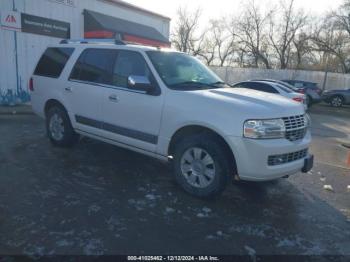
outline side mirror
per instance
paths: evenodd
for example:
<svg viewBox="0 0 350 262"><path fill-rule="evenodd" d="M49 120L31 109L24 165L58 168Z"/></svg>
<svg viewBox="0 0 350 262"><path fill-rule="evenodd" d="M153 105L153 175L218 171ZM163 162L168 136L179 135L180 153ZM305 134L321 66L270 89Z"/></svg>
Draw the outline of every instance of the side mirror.
<svg viewBox="0 0 350 262"><path fill-rule="evenodd" d="M128 88L143 91L148 92L152 89L152 85L150 81L147 77L143 76L130 75L128 78Z"/></svg>

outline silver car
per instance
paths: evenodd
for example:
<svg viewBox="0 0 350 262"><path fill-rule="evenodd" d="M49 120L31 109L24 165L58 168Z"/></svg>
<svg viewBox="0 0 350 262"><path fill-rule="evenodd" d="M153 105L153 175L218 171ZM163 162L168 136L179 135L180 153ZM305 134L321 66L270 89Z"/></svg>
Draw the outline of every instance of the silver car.
<svg viewBox="0 0 350 262"><path fill-rule="evenodd" d="M342 90L333 90L325 91L322 96L323 101L324 101L334 107L340 107L344 105L350 105L350 89L344 89Z"/></svg>

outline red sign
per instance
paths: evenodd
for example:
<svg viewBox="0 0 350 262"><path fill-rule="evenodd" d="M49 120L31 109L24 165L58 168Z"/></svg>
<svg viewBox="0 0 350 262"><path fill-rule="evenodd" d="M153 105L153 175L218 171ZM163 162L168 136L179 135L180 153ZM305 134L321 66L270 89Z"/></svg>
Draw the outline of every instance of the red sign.
<svg viewBox="0 0 350 262"><path fill-rule="evenodd" d="M16 19L14 15L8 15L5 20L7 23L15 23L16 25Z"/></svg>
<svg viewBox="0 0 350 262"><path fill-rule="evenodd" d="M21 30L21 17L20 13L12 11L1 11L1 25L3 29L14 30Z"/></svg>

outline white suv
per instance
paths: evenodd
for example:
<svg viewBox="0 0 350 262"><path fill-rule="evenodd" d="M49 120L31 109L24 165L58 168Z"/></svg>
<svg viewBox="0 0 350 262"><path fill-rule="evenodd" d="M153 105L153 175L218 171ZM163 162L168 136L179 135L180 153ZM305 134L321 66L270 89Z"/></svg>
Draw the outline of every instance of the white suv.
<svg viewBox="0 0 350 262"><path fill-rule="evenodd" d="M46 119L46 125L48 136L54 145L66 147L74 144L80 135L89 137L136 151L172 163L176 180L187 192L199 197L210 197L222 192L225 187L234 176L242 180L259 181L271 180L310 170L313 164L313 156L309 154L308 149L311 139L309 128L309 119L304 110L303 105L277 95L240 88L231 88L198 60L184 53L141 46L127 45L119 43L75 42L64 41L58 45L49 47L40 59L30 82L32 105L35 112Z"/></svg>

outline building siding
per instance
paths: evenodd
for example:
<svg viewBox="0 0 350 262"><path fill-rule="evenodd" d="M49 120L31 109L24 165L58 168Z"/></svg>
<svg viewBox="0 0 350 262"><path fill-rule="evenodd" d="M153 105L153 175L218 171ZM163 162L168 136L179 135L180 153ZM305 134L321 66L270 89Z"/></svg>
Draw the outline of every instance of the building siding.
<svg viewBox="0 0 350 262"><path fill-rule="evenodd" d="M30 100L27 84L36 64L46 47L51 44L57 44L61 39L57 38L27 33L10 31L2 28L0 30L0 97L0 104L11 105L26 102ZM129 8L106 2L102 0L83 0L85 1L74 0L75 7L60 4L54 1L46 0L0 0L0 13L13 10L13 2L18 13L24 13L62 21L70 23L70 31L72 39L78 39L83 38L84 30L83 9L93 10L97 12L153 27L161 33L167 38L169 38L169 21L165 18L133 10ZM16 54L15 33L17 38L18 81L17 86L16 59Z"/></svg>

